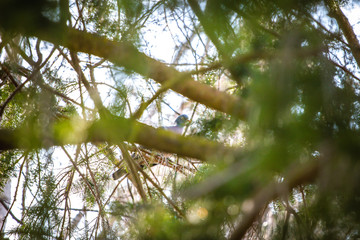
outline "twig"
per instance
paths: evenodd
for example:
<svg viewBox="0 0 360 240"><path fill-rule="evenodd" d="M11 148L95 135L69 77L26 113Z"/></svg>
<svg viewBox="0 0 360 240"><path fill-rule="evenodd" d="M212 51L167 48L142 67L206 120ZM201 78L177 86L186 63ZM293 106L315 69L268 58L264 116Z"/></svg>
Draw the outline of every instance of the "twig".
<svg viewBox="0 0 360 240"><path fill-rule="evenodd" d="M359 85L360 79L360 78L356 76L349 70L344 66L341 65L330 59L328 59L332 64L341 69L346 73L350 75L352 77L359 81L359 82L358 82L355 84L359 86L360 84Z"/></svg>
<svg viewBox="0 0 360 240"><path fill-rule="evenodd" d="M12 83L15 87L18 87L19 85L18 81L13 77L10 71L7 66L6 66L3 64L1 64L2 69L6 74L9 78Z"/></svg>
<svg viewBox="0 0 360 240"><path fill-rule="evenodd" d="M59 92L48 85L43 83L40 83L39 86L44 89L60 97L81 107L84 107L86 110L94 112L95 110L82 105L64 94L60 92Z"/></svg>
<svg viewBox="0 0 360 240"><path fill-rule="evenodd" d="M281 239L284 240L286 239L286 236L288 228L290 217L290 209L289 209L290 207L288 201L286 201L286 215L285 220L282 231L282 235Z"/></svg>
<svg viewBox="0 0 360 240"><path fill-rule="evenodd" d="M122 179L118 181L117 185L116 185L106 201L105 200L104 206L106 206L109 202L111 199L111 198L115 193L118 187L128 175L125 174Z"/></svg>
<svg viewBox="0 0 360 240"><path fill-rule="evenodd" d="M141 103L141 104L138 109L132 116L131 118L134 119L139 119L147 107L157 98L163 93L165 92L174 86L177 85L183 81L184 81L191 75L187 74L180 74L180 75L173 79L170 79L161 85L161 86L157 91L148 101Z"/></svg>
<svg viewBox="0 0 360 240"><path fill-rule="evenodd" d="M17 194L20 184L21 175L22 174L19 174L17 184L14 195L14 198L11 205L7 210L7 212L4 218L3 217L3 222L5 223L6 220L11 211L11 210L15 203L17 198ZM26 161L26 158L24 158L24 160L20 167L20 168L19 172L21 173L24 165L25 165ZM3 230L5 226L5 225L6 224L2 224L0 231L0 233L4 231Z"/></svg>
<svg viewBox="0 0 360 240"><path fill-rule="evenodd" d="M163 102L165 104L173 111L178 115L182 115L181 114L171 107L171 105L166 102L162 99L161 98L161 102ZM155 90L153 86L152 85L151 83L150 86L153 90L155 93Z"/></svg>
<svg viewBox="0 0 360 240"><path fill-rule="evenodd" d="M332 0L326 0L324 1L328 8L331 17L335 18L346 39L348 43L350 48L359 68L360 68L360 44L354 31L349 21L342 11L339 5L336 1Z"/></svg>
<svg viewBox="0 0 360 240"><path fill-rule="evenodd" d="M124 159L128 166L129 167L130 175L134 183L134 184L138 191L141 197L144 202L147 202L147 198L144 190L139 177L136 170L136 165L132 160L124 144L122 143L118 144L118 145L123 155Z"/></svg>
<svg viewBox="0 0 360 240"><path fill-rule="evenodd" d="M253 207L246 212L242 219L243 219L238 225L235 230L230 237L230 240L236 240L241 239L252 225L261 210L266 205L272 200L287 193L291 189L301 184L312 182L318 174L319 164L317 160L313 160L299 167L294 170L290 171L284 179L286 179L280 183L275 181L266 186L257 193L251 201L253 203Z"/></svg>
<svg viewBox="0 0 360 240"><path fill-rule="evenodd" d="M137 164L134 165L137 167L138 171L140 171L145 178L158 190L169 203L169 204L173 206L173 207L179 215L180 216L183 218L185 218L185 215L176 205L163 191L160 186L153 181L148 174L145 173L141 167Z"/></svg>
<svg viewBox="0 0 360 240"><path fill-rule="evenodd" d="M0 122L2 119L2 117L5 109L7 105L14 97L23 87L26 83L30 81L35 75L36 72L37 74L37 71L33 71L35 72L30 76L22 83L16 87L16 88L4 102L4 103L1 104L0 109Z"/></svg>
<svg viewBox="0 0 360 240"><path fill-rule="evenodd" d="M69 176L68 182L66 186L65 193L65 200L64 198L65 204L63 220L60 233L59 232L59 236L64 237L66 240L66 236L71 234L71 224L69 224L69 228L67 232L65 232L65 236L63 236L63 232L65 224L66 216L66 212L68 212L69 220L70 223L70 218L69 195L75 173L75 169L71 169L70 174L70 178ZM78 144L76 149L74 162L77 164L78 159L81 145L79 144Z"/></svg>
<svg viewBox="0 0 360 240"><path fill-rule="evenodd" d="M57 210L64 211L70 210L73 211L78 211L93 212L99 212L99 210L92 209L80 208L67 208L69 209L61 208L56 208Z"/></svg>
<svg viewBox="0 0 360 240"><path fill-rule="evenodd" d="M61 147L62 149L72 163L75 169L79 174L90 191L93 195L100 209L100 207L101 207L98 196L97 196L89 182L84 175L80 170L77 165L77 164L72 158L66 149L62 146Z"/></svg>
<svg viewBox="0 0 360 240"><path fill-rule="evenodd" d="M89 82L86 78L85 75L81 69L78 57L76 53L72 52L70 52L73 67L77 73L80 80L84 85L94 103L94 104L98 110L100 115L107 112L101 100L100 94L99 93L94 87L90 86Z"/></svg>
<svg viewBox="0 0 360 240"><path fill-rule="evenodd" d="M260 50L252 52L243 54L235 57L224 63L224 61L217 61L210 64L206 67L195 70L188 72L191 74L203 74L207 72L216 70L224 66L230 69L235 66L248 63L252 61L264 59L273 59L279 57L281 57L283 53L280 51ZM294 57L303 58L311 56L315 56L327 49L323 47L304 47L297 50L293 50L292 53Z"/></svg>
<svg viewBox="0 0 360 240"><path fill-rule="evenodd" d="M19 85L17 81L12 76L7 68L2 65L3 70L6 72L10 79L16 87L16 88L12 93L5 101L0 107L0 121L2 120L2 116L4 112L6 106L18 92L22 89L25 84L31 80L39 73L41 68L45 65L52 55L55 49L54 47L44 62L40 65L36 65L34 70L31 74L24 82Z"/></svg>
<svg viewBox="0 0 360 240"><path fill-rule="evenodd" d="M10 212L9 213L15 221L22 225L23 223L24 225L23 221L22 221L15 216L12 211L9 211L9 207L8 206L4 200L2 199L0 199L0 203L2 204L5 209L6 210ZM3 224L4 225L5 223L5 218Z"/></svg>

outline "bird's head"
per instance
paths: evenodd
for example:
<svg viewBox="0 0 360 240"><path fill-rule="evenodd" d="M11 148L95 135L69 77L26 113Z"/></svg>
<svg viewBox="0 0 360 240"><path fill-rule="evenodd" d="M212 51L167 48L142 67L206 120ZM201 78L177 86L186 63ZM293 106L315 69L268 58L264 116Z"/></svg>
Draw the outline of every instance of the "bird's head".
<svg viewBox="0 0 360 240"><path fill-rule="evenodd" d="M185 126L188 121L189 123L189 117L185 114L183 114L178 117L177 118L175 121L176 125L181 127Z"/></svg>

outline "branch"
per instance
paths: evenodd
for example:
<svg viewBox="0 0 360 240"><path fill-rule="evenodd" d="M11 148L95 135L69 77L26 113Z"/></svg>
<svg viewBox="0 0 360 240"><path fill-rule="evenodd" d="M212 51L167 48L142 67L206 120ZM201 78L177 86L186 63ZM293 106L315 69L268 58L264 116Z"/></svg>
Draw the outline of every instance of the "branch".
<svg viewBox="0 0 360 240"><path fill-rule="evenodd" d="M359 85L360 79L360 78L356 76L348 69L346 67L339 64L329 58L328 57L328 61L337 67L343 70L346 74L350 75L350 76L358 81L359 82L354 82L353 80L353 84Z"/></svg>
<svg viewBox="0 0 360 240"><path fill-rule="evenodd" d="M357 38L349 21L340 8L337 2L333 0L326 0L324 1L328 8L331 17L335 18L340 28L344 34L348 43L359 68L360 68L360 44Z"/></svg>
<svg viewBox="0 0 360 240"><path fill-rule="evenodd" d="M163 84L169 80L180 79L185 79L181 83L170 87L171 89L195 101L203 104L221 112L227 113L242 119L246 117L247 113L247 109L245 105L241 103L239 98L217 90L207 85L194 81L190 74L185 74L175 69L140 52L132 45L126 42L118 42L112 41L98 35L81 31L67 27L61 27L58 23L48 22L49 28L28 32L23 30L23 34L34 36L57 45L61 45L68 48L73 51L89 53L106 59L129 70L133 71L140 74L145 77L150 78L161 84ZM59 33L54 35L54 31Z"/></svg>
<svg viewBox="0 0 360 240"><path fill-rule="evenodd" d="M219 143L210 141L200 137L186 137L161 129L156 129L150 126L124 118L112 116L113 117L107 117L102 120L91 122L83 120L64 120L54 123L52 130L46 133L46 137L42 135L41 126L36 125L14 129L0 129L0 150L25 149L47 148L53 146L60 146L68 144L77 144L87 142L107 142L113 144L118 144L122 141L126 141L132 143L137 143L147 148L160 150L164 152L175 153L179 155L197 159L205 161L220 155L234 154L236 149L225 146Z"/></svg>
<svg viewBox="0 0 360 240"><path fill-rule="evenodd" d="M9 78L12 83L15 87L19 87L17 86L21 83L18 83L18 82L12 75L10 71L7 66L4 66L6 65L0 63L0 65L2 69L6 74Z"/></svg>
<svg viewBox="0 0 360 240"><path fill-rule="evenodd" d="M4 223L0 228L0 233L3 232L5 225L6 220L9 214L12 215L11 212L12 209L16 201L17 197L17 193L19 189L20 181L21 178L21 174L19 174L17 179L17 184L15 189L14 198L10 206L10 207L7 208L7 212L5 216L3 218L3 223ZM26 159L24 159L24 160L20 167L19 172L20 173L21 173L24 165L26 161Z"/></svg>
<svg viewBox="0 0 360 240"><path fill-rule="evenodd" d="M128 152L127 148L126 147L123 143L121 143L118 145L122 153L124 159L128 167L129 167L130 177L129 179L133 182L141 197L145 204L146 202L147 204L147 199L146 194L144 190L138 173L136 169L136 163L134 163L131 157Z"/></svg>
<svg viewBox="0 0 360 240"><path fill-rule="evenodd" d="M5 210L10 212L9 213L15 221L22 225L23 223L24 225L23 221L22 221L14 215L12 211L11 210L9 211L9 208L5 201L2 199L0 199L1 206L2 205L5 209ZM3 223L4 225L5 223L5 218Z"/></svg>
<svg viewBox="0 0 360 240"><path fill-rule="evenodd" d="M76 53L72 52L70 52L71 57L74 69L77 73L80 80L84 85L94 103L95 106L98 110L100 114L100 115L105 112L107 112L107 111L103 105L101 98L98 92L94 87L90 86L89 82L86 78L85 75L81 69L79 62L79 60Z"/></svg>

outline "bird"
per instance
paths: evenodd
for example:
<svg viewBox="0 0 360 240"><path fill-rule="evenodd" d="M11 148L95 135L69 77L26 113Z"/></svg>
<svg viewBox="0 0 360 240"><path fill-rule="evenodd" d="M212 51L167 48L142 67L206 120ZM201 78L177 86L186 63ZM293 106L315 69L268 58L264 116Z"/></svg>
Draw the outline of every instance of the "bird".
<svg viewBox="0 0 360 240"><path fill-rule="evenodd" d="M183 132L184 127L186 126L189 121L189 119L188 115L184 114L181 114L176 118L174 126L163 126L158 128L166 130L179 134L182 134ZM127 172L124 167L120 167L119 169L112 174L113 179L116 180L127 173ZM137 155L133 154L132 156L135 160L141 158ZM157 163L153 163L149 165L151 166L149 167L157 165ZM145 164L141 164L139 165L143 168L147 165Z"/></svg>
<svg viewBox="0 0 360 240"><path fill-rule="evenodd" d="M189 117L185 114L181 114L183 115L178 116L174 123L177 125L173 126L161 127L160 128L171 131L178 134L182 134L184 128L189 121Z"/></svg>

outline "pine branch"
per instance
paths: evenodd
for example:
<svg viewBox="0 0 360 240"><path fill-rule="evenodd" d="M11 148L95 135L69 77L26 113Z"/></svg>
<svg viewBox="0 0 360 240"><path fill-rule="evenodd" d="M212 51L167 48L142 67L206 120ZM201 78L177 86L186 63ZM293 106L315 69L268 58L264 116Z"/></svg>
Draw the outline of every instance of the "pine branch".
<svg viewBox="0 0 360 240"><path fill-rule="evenodd" d="M337 1L331 0L326 0L324 1L328 8L331 17L335 18L347 41L359 68L360 68L360 44L354 31L349 21L340 8L339 3L338 5Z"/></svg>

